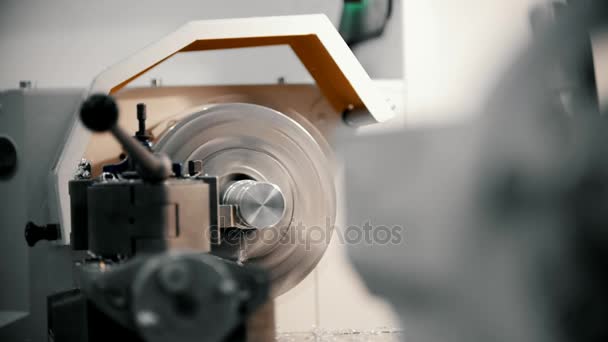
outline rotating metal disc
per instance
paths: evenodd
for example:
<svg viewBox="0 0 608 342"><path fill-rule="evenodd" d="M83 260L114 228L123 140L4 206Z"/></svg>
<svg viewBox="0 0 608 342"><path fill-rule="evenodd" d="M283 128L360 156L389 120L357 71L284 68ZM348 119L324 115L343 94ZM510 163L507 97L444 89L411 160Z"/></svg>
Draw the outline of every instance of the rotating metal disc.
<svg viewBox="0 0 608 342"><path fill-rule="evenodd" d="M266 107L250 104L230 103L210 106L185 118L160 138L154 149L167 154L173 161L203 160L203 174L219 176L221 199L235 182L250 180L273 184L282 193L282 214L277 221L267 220L272 225L263 229L222 229L222 244L213 249L212 253L235 260L260 266L268 270L272 279L272 294L276 296L290 289L305 277L317 264L329 243L333 229L336 203L333 177L332 162L326 153L327 143L318 135L313 135L294 120L281 113ZM270 189L259 188L265 192Z"/></svg>

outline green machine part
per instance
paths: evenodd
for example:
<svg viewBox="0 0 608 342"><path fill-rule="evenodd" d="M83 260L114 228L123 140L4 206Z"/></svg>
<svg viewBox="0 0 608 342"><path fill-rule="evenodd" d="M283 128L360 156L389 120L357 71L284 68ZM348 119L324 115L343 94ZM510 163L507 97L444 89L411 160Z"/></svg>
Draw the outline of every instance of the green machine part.
<svg viewBox="0 0 608 342"><path fill-rule="evenodd" d="M392 13L393 4L393 0L345 0L339 27L339 32L350 47L367 40L381 36Z"/></svg>

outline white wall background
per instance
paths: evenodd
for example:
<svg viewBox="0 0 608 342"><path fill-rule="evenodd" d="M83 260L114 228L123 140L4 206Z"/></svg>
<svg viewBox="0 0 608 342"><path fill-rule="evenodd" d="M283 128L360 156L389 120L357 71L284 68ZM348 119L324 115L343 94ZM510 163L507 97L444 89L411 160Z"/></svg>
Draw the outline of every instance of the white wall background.
<svg viewBox="0 0 608 342"><path fill-rule="evenodd" d="M0 89L16 88L20 80L32 80L38 88L61 87L87 87L96 75L105 68L121 60L192 20L298 14L324 13L338 26L343 4L343 0L265 0L261 1L241 0L103 0L0 0ZM143 76L139 84L148 84L150 78L161 78L164 84L206 84L263 83L274 83L280 76L290 83L313 82L288 47L270 47L260 49L191 53L179 55ZM399 78L401 74L401 11L397 11L382 40L360 46L361 58L373 78Z"/></svg>
<svg viewBox="0 0 608 342"><path fill-rule="evenodd" d="M404 67L407 90L407 121L411 123L431 123L460 118L479 111L483 100L501 72L510 62L517 52L528 43L531 38L528 13L532 6L549 2L545 0L404 0L404 46L405 54Z"/></svg>

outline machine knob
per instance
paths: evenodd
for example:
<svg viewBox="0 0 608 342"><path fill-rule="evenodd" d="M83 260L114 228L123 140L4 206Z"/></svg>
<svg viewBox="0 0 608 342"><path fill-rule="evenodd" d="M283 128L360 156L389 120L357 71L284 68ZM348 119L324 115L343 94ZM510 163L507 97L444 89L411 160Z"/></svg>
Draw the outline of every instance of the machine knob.
<svg viewBox="0 0 608 342"><path fill-rule="evenodd" d="M59 225L55 224L51 224L44 226L38 226L31 222L27 222L25 229L25 238L28 246L33 247L38 241L42 240L46 240L51 241L59 239Z"/></svg>
<svg viewBox="0 0 608 342"><path fill-rule="evenodd" d="M8 179L13 176L17 167L17 151L13 143L8 138L4 137L0 137L0 180Z"/></svg>
<svg viewBox="0 0 608 342"><path fill-rule="evenodd" d="M118 121L119 111L117 104L112 97L102 94L94 94L85 100L80 109L80 118L85 127L95 132L102 132L111 130L115 126Z"/></svg>
<svg viewBox="0 0 608 342"><path fill-rule="evenodd" d="M236 206L237 210L237 219L247 226L252 228L261 229L267 228L275 225L279 223L283 217L285 212L285 199L279 187L271 183L248 180L241 180L230 185L223 196L224 203Z"/></svg>

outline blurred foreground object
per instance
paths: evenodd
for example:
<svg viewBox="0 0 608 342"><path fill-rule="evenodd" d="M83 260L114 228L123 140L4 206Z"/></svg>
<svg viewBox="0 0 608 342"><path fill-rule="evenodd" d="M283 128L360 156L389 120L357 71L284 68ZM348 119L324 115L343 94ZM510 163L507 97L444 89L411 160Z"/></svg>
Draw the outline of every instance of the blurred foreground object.
<svg viewBox="0 0 608 342"><path fill-rule="evenodd" d="M354 137L351 132L342 131L343 157L349 166L346 170L347 226L362 226L368 221L373 228L399 226L405 228L401 238L386 244L356 244L349 246L349 255L371 291L389 301L401 317L408 341L604 341L608 339L608 298L604 298L608 284L608 159L608 119L599 107L596 79L608 77L594 71L590 38L608 25L608 4L604 1L579 1L568 5L549 25L537 27L537 38L506 73L488 101L483 115L469 122L427 129L412 129L384 135Z"/></svg>

